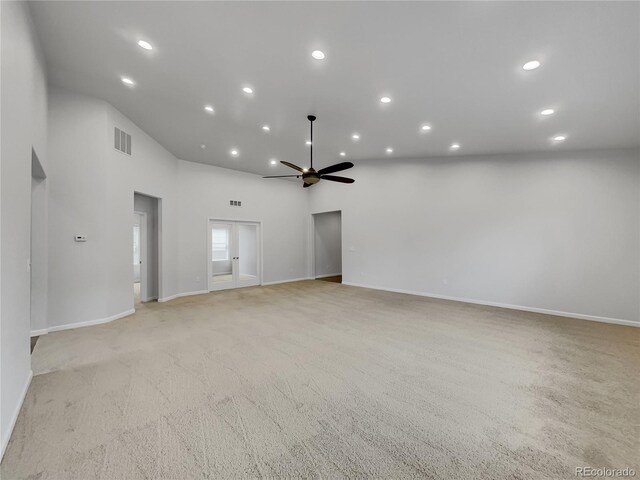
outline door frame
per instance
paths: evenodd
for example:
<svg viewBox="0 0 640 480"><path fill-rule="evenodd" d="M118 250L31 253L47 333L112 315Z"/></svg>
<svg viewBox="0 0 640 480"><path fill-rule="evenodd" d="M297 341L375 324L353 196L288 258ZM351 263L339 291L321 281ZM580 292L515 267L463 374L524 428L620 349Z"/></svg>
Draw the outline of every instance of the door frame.
<svg viewBox="0 0 640 480"><path fill-rule="evenodd" d="M341 251L341 275L344 275L344 233L343 229L344 221L343 222L344 212L340 209L335 210L331 210L315 212L311 213L311 220L309 224L308 239L310 247L310 253L308 257L308 262L311 274L309 278L314 279L323 278L323 276L316 276L316 263L315 259L316 255L316 246L315 242L316 230L316 215L319 215L329 213L340 213L341 223L340 221Z"/></svg>
<svg viewBox="0 0 640 480"><path fill-rule="evenodd" d="M236 285L237 282L232 281L232 285L226 288L215 289L211 289L212 264L211 237L211 231L210 227L211 223L231 223L232 225L241 224L251 224L257 226L257 251L258 281L257 285L263 285L263 246L262 221L258 220L252 220L234 219L215 217L208 217L206 225L206 249L207 253L206 288L208 292L237 288L243 288L243 285Z"/></svg>
<svg viewBox="0 0 640 480"><path fill-rule="evenodd" d="M147 214L144 212L134 210L134 215L138 215L140 218L140 263L140 302L146 302L150 300L148 293L148 271L147 238L148 221Z"/></svg>

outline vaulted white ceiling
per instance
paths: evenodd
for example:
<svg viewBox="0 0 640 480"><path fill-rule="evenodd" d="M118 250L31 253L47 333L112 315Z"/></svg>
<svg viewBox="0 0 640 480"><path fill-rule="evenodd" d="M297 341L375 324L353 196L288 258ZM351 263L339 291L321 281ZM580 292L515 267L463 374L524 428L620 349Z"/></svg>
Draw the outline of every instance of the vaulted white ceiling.
<svg viewBox="0 0 640 480"><path fill-rule="evenodd" d="M270 166L269 159L285 160L304 166L308 165L308 113L318 115L314 133L314 164L319 167L345 160L435 156L638 146L640 135L640 3L598 2L51 2L31 3L34 19L46 56L50 83L107 100L179 158L262 174L292 173L284 165ZM542 63L538 70L524 71L521 66L534 58ZM136 44L141 38L153 44L149 52ZM317 48L327 55L321 62L310 55ZM132 89L121 82L122 75L137 83ZM555 115L541 116L540 110L553 107ZM549 140L558 133L567 137L563 143ZM216 109L213 115L203 111L208 103ZM254 95L244 94L243 86L252 86ZM461 145L457 153L448 149L453 142ZM385 95L392 99L386 106L378 100ZM425 122L433 128L426 133L419 129ZM236 159L229 154L233 147L240 151ZM361 137L357 143L350 138L356 131Z"/></svg>

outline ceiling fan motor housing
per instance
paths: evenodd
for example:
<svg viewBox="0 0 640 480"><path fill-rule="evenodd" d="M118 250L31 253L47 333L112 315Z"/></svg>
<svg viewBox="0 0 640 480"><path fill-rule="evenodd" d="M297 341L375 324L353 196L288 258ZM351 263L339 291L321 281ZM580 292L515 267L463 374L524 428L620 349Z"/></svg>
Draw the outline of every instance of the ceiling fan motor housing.
<svg viewBox="0 0 640 480"><path fill-rule="evenodd" d="M344 162L323 168L317 171L313 168L313 123L317 117L313 115L308 115L307 118L310 122L310 168L306 169L294 164L281 160L282 164L302 173L302 175L285 175L267 176L262 178L275 178L294 177L298 178L302 177L303 181L303 187L309 187L319 182L323 179L330 181L344 183L354 183L354 179L338 176L330 175L330 174L348 169L354 166L352 162Z"/></svg>
<svg viewBox="0 0 640 480"><path fill-rule="evenodd" d="M319 182L320 180L320 175L312 168L302 175L303 181L304 183L309 184L314 184Z"/></svg>

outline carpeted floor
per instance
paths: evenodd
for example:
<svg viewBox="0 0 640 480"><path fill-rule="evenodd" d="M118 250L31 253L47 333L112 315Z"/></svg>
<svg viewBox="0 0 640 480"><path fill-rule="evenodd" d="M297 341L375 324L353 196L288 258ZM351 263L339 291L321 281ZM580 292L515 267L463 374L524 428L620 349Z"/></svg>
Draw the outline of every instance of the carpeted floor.
<svg viewBox="0 0 640 480"><path fill-rule="evenodd" d="M135 315L104 325L48 334L39 339L33 355L34 377L1 467L2 479L161 479L283 477L322 477L480 479L574 479L576 466L640 468L640 382L640 329L363 289L329 282L307 281L220 292L162 303L143 304Z"/></svg>

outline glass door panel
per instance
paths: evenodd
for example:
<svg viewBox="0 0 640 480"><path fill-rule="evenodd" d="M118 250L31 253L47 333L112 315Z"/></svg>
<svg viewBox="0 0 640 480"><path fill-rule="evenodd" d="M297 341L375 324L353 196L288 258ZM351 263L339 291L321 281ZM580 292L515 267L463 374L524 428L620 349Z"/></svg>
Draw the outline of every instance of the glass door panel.
<svg viewBox="0 0 640 480"><path fill-rule="evenodd" d="M236 256L236 267L239 286L247 286L259 284L259 245L258 224L248 224L240 223L236 225L237 229L237 238L238 252Z"/></svg>
<svg viewBox="0 0 640 480"><path fill-rule="evenodd" d="M234 282L234 226L232 223L214 223L213 221L210 225L210 247L209 290L215 290L232 286Z"/></svg>

